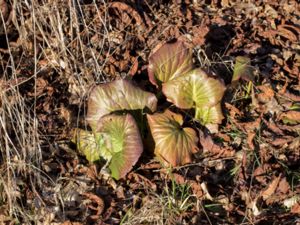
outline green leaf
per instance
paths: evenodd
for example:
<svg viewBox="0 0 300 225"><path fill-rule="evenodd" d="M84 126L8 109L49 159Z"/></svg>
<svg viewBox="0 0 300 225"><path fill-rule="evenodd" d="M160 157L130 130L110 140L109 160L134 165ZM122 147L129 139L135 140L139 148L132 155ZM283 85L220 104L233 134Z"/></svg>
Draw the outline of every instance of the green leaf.
<svg viewBox="0 0 300 225"><path fill-rule="evenodd" d="M242 56L238 56L237 58L236 56L236 61L234 66L234 70L232 80L232 82L236 81L240 79L248 80L249 81L253 81L254 79L254 70L250 63L250 58Z"/></svg>
<svg viewBox="0 0 300 225"><path fill-rule="evenodd" d="M73 137L72 142L76 144L77 148L77 150L83 154L90 163L94 162L100 159L100 151L101 139L100 134L96 135L91 132L76 128L78 129L75 129Z"/></svg>
<svg viewBox="0 0 300 225"><path fill-rule="evenodd" d="M114 111L125 110L129 110L144 109L145 107L149 108L152 112L156 110L157 105L157 101L156 97L153 93L147 92L135 86L129 81L121 79L122 80L116 80L112 82L103 84L97 86L93 89L89 98L88 105L87 121L93 130L96 130L98 120L103 116L109 114Z"/></svg>
<svg viewBox="0 0 300 225"><path fill-rule="evenodd" d="M204 121L215 121L221 122L218 118L223 118L222 112L219 107L212 108L212 110L207 111L212 107L216 106L221 100L224 94L225 86L219 80L209 77L205 72L200 69L195 69L185 75L163 84L163 92L167 98L167 100L173 103L178 107L184 109L196 108L196 113L195 118Z"/></svg>
<svg viewBox="0 0 300 225"><path fill-rule="evenodd" d="M155 142L155 155L165 164L169 164L173 166L177 166L185 164L191 162L191 153L198 149L197 146L198 139L195 131L191 128L182 128L183 120L181 114L176 114L168 110L163 113L156 113L152 115L147 115L148 120L150 128L153 138Z"/></svg>
<svg viewBox="0 0 300 225"><path fill-rule="evenodd" d="M193 67L192 55L192 51L185 46L183 42L179 41L173 43L166 43L161 47L153 54L149 58L148 74L150 82L158 87L157 81L163 83L173 79L186 73L190 71Z"/></svg>
<svg viewBox="0 0 300 225"><path fill-rule="evenodd" d="M222 113L221 105L219 102L219 104L209 107L196 107L195 115L195 119L198 119L203 125L214 124L220 124L224 118L223 114Z"/></svg>
<svg viewBox="0 0 300 225"><path fill-rule="evenodd" d="M129 113L125 115L108 115L101 118L98 125L97 131L105 138L104 145L105 150L100 152L110 152L111 156L111 159L109 167L111 171L112 175L115 179L119 179L123 177L128 173L138 160L143 150L143 146L140 134L138 128L134 119Z"/></svg>

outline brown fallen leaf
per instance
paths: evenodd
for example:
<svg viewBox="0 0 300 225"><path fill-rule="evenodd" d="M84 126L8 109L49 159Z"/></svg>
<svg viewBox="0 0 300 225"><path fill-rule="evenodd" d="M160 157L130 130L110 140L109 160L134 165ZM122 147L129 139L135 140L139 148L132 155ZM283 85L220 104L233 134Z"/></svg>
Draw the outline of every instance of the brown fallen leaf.
<svg viewBox="0 0 300 225"><path fill-rule="evenodd" d="M264 13L269 17L273 18L273 19L278 17L278 13L277 10L276 10L271 6L268 4L267 3L264 7Z"/></svg>
<svg viewBox="0 0 300 225"><path fill-rule="evenodd" d="M299 66L298 66L294 64L291 69L290 67L286 62L285 60L284 63L283 69L288 72L291 77L297 78L299 74Z"/></svg>
<svg viewBox="0 0 300 225"><path fill-rule="evenodd" d="M291 209L291 212L296 214L300 214L300 203L298 203L294 205L293 206Z"/></svg>
<svg viewBox="0 0 300 225"><path fill-rule="evenodd" d="M145 29L142 18L141 17L137 11L129 5L125 4L127 3L119 2L113 2L109 4L109 8L114 8L118 10L123 13L127 13L127 15L131 15L135 20L136 21L136 25L140 26L142 25ZM129 20L128 22L130 22Z"/></svg>
<svg viewBox="0 0 300 225"><path fill-rule="evenodd" d="M223 8L228 7L230 6L230 1L228 0L221 0L221 3L222 7L225 7Z"/></svg>
<svg viewBox="0 0 300 225"><path fill-rule="evenodd" d="M5 0L0 0L0 9L2 16L4 20L5 21L9 15L9 9L8 5ZM2 36L2 31L4 31L3 26L2 28L3 24L3 22L2 20L0 27L0 32Z"/></svg>
<svg viewBox="0 0 300 225"><path fill-rule="evenodd" d="M279 123L277 124L280 129L282 130L291 132L300 131L300 124L294 125L289 125L279 124Z"/></svg>
<svg viewBox="0 0 300 225"><path fill-rule="evenodd" d="M194 46L200 46L204 44L206 39L205 38L205 37L209 31L209 29L207 25L203 23L199 26L193 26L192 29L194 36L192 39L192 42Z"/></svg>
<svg viewBox="0 0 300 225"><path fill-rule="evenodd" d="M296 101L294 102L300 101L300 96L298 95L296 95L286 90L283 94L282 92L282 96L292 101Z"/></svg>
<svg viewBox="0 0 300 225"><path fill-rule="evenodd" d="M74 222L67 220L69 221L66 221L62 223L59 224L61 225L83 225L83 223L78 222Z"/></svg>
<svg viewBox="0 0 300 225"><path fill-rule="evenodd" d="M288 124L293 124L291 125L299 124L300 122L300 111L288 111L286 112L285 112L281 114L280 113L279 120L280 120L284 121L283 122L283 123Z"/></svg>
<svg viewBox="0 0 300 225"><path fill-rule="evenodd" d="M296 137L298 138L294 138L292 142L290 143L288 147L290 148L288 149L294 150L298 150L299 152L300 146L300 137Z"/></svg>
<svg viewBox="0 0 300 225"><path fill-rule="evenodd" d="M95 213L95 214L90 216L91 219L94 220L98 220L101 214L103 213L105 205L104 206L104 201L98 196L92 193L83 193L82 195L88 198L92 203L86 206L96 212Z"/></svg>
<svg viewBox="0 0 300 225"><path fill-rule="evenodd" d="M255 146L253 142L256 135L256 130L258 130L260 126L261 122L262 114L261 116L255 119L256 120L252 122L242 123L236 123L237 126L244 131L247 135L247 143L250 149L253 150L255 149Z"/></svg>
<svg viewBox="0 0 300 225"><path fill-rule="evenodd" d="M277 115L282 112L283 108L281 104L280 105L275 97L270 98L267 100L266 98L262 98L258 99L258 96L254 95L252 95L253 106L256 107L259 112L265 113L269 113L273 115L275 114ZM261 95L260 97L262 97Z"/></svg>
<svg viewBox="0 0 300 225"><path fill-rule="evenodd" d="M159 169L163 167L162 166L161 163L154 161L151 162L146 164L143 164L139 167L143 170Z"/></svg>
<svg viewBox="0 0 300 225"><path fill-rule="evenodd" d="M257 88L262 92L257 95L257 99L261 102L265 103L269 101L275 96L274 92L272 88L266 85L262 85L257 87Z"/></svg>
<svg viewBox="0 0 300 225"><path fill-rule="evenodd" d="M291 136L285 136L282 138L276 138L270 143L274 146L281 147L285 145L287 146L287 145L295 138Z"/></svg>
<svg viewBox="0 0 300 225"><path fill-rule="evenodd" d="M117 209L118 210L116 206L117 206L117 204L115 200L116 199L112 199L112 200L109 207L106 209L102 216L103 220L104 221L105 221L111 218L114 213L116 213Z"/></svg>
<svg viewBox="0 0 300 225"><path fill-rule="evenodd" d="M220 132L216 134L216 136L222 139L226 142L230 142L231 139L230 136L225 133L222 133Z"/></svg>
<svg viewBox="0 0 300 225"><path fill-rule="evenodd" d="M283 177L280 181L278 185L277 191L278 191L283 194L287 194L291 189L289 183L287 181L286 177Z"/></svg>
<svg viewBox="0 0 300 225"><path fill-rule="evenodd" d="M292 42L294 42L298 41L298 38L300 34L300 29L295 26L284 24L277 26L277 34L284 37ZM298 36L292 32L291 30L295 31L295 33L298 33Z"/></svg>
<svg viewBox="0 0 300 225"><path fill-rule="evenodd" d="M129 73L130 76L133 76L137 73L139 64L138 58L136 57L133 61L132 59L133 63L133 64L130 69L128 73Z"/></svg>
<svg viewBox="0 0 300 225"><path fill-rule="evenodd" d="M133 189L139 189L140 187L152 189L154 191L158 190L157 189L157 185L147 178L146 177L132 171L132 172L129 173L127 177L128 177L128 180L131 180L132 185L131 185Z"/></svg>
<svg viewBox="0 0 300 225"><path fill-rule="evenodd" d="M229 103L228 104L226 101L225 106L229 111L230 113L230 117L233 118L237 115L240 116L244 115L243 114L240 110L233 105Z"/></svg>
<svg viewBox="0 0 300 225"><path fill-rule="evenodd" d="M184 184L185 182L185 178L181 175L177 173L173 173L172 175L171 173L171 176L175 181L177 184Z"/></svg>
<svg viewBox="0 0 300 225"><path fill-rule="evenodd" d="M200 144L202 145L204 154L205 153L208 154L208 153L212 155L216 158L223 157L230 157L234 156L235 152L234 150L226 147L222 147L219 145L215 144L211 136L207 134L204 134L204 132L200 130L198 130L199 132L199 136Z"/></svg>
<svg viewBox="0 0 300 225"><path fill-rule="evenodd" d="M281 178L281 175L278 176L278 177L274 179L264 191L262 191L260 195L262 196L263 200L265 200L265 201L274 194Z"/></svg>
<svg viewBox="0 0 300 225"><path fill-rule="evenodd" d="M203 152L206 153L210 153L217 154L221 152L222 150L221 146L215 144L210 135L205 135L203 131L199 130L199 134L200 142L203 148Z"/></svg>
<svg viewBox="0 0 300 225"><path fill-rule="evenodd" d="M116 194L118 199L120 199L124 200L125 198L125 191L123 186L118 186L116 190Z"/></svg>
<svg viewBox="0 0 300 225"><path fill-rule="evenodd" d="M250 150L254 150L255 149L255 145L254 145L253 141L256 135L256 133L254 132L249 132L247 135L247 143L250 149Z"/></svg>
<svg viewBox="0 0 300 225"><path fill-rule="evenodd" d="M259 166L255 169L253 174L255 179L263 185L267 185L267 179L266 175L271 169L270 165L268 164L264 164Z"/></svg>
<svg viewBox="0 0 300 225"><path fill-rule="evenodd" d="M272 121L267 121L267 120L263 118L263 121L266 126L267 124L268 129L275 133L275 134L280 135L284 135L284 133L277 125L277 124Z"/></svg>

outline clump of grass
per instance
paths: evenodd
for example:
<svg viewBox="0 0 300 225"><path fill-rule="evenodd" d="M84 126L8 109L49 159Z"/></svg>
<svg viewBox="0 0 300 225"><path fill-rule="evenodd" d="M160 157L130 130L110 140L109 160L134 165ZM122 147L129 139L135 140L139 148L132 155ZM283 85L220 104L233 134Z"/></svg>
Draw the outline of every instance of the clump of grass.
<svg viewBox="0 0 300 225"><path fill-rule="evenodd" d="M33 190L39 180L39 172L35 168L40 168L41 158L40 135L38 131L38 122L33 111L26 105L26 104L18 89L18 86L4 87L3 82L8 83L15 79L17 79L16 68L11 65L12 67L12 72L10 75L6 69L4 72L4 77L0 78L2 79L2 84L0 100L1 104L0 113L0 129L1 133L0 140L0 149L1 153L0 168L0 185L3 191L0 197L0 204L7 205L10 216L21 216L24 212L21 206L17 202L22 201L22 195L21 190L22 182L28 181Z"/></svg>
<svg viewBox="0 0 300 225"><path fill-rule="evenodd" d="M187 212L195 206L197 201L195 200L190 188L189 185L182 185L178 184L173 180L170 187L167 185L165 186L163 191L161 194L151 193L146 197L144 197L142 207L134 212L130 209L127 213L123 218L121 225L138 224L155 224L159 225L168 224L187 224L182 215Z"/></svg>

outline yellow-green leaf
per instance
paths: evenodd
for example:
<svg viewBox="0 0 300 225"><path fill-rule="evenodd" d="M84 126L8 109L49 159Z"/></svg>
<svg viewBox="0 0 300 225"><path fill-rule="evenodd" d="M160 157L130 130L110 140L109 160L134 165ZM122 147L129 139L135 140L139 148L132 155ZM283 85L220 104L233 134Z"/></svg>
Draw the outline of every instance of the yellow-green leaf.
<svg viewBox="0 0 300 225"><path fill-rule="evenodd" d="M100 159L101 154L100 151L101 139L100 135L94 135L92 132L77 128L74 131L72 142L76 144L77 148L77 150L83 154L89 162L94 162Z"/></svg>
<svg viewBox="0 0 300 225"><path fill-rule="evenodd" d="M125 176L137 162L143 150L143 146L141 138L138 127L134 119L130 114L124 115L108 115L101 118L99 122L97 130L105 139L104 144L105 152L111 152L111 159L109 167L111 171L112 175L115 179L119 179Z"/></svg>

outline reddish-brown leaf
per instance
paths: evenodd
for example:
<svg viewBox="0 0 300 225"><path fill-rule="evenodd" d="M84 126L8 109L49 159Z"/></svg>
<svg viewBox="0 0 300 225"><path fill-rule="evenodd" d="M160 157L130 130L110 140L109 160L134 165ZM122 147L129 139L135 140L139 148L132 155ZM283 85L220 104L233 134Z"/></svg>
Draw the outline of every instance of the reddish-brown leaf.
<svg viewBox="0 0 300 225"><path fill-rule="evenodd" d="M270 165L266 164L262 164L264 165L261 165L255 169L253 174L256 180L262 184L263 185L267 185L267 173L271 170Z"/></svg>
<svg viewBox="0 0 300 225"><path fill-rule="evenodd" d="M277 190L281 193L286 194L291 190L290 187L289 183L287 181L286 177L283 177L280 181L278 185L278 186Z"/></svg>
<svg viewBox="0 0 300 225"><path fill-rule="evenodd" d="M273 180L264 191L261 192L261 197L262 195L263 200L266 200L274 194L281 178L281 175L280 175L274 179Z"/></svg>
<svg viewBox="0 0 300 225"><path fill-rule="evenodd" d="M129 5L125 3L121 2L113 2L109 4L110 9L111 8L114 8L121 12L121 13L125 13L126 11L126 14L132 16L135 20L137 26L143 26L145 28L143 21L141 17L137 11ZM126 21L129 23L132 21Z"/></svg>
<svg viewBox="0 0 300 225"><path fill-rule="evenodd" d="M223 147L222 147L219 145L215 144L211 136L207 134L204 134L204 132L200 130L198 130L199 132L199 136L200 142L203 148L203 152L207 154L208 153L212 155L215 155L216 158L221 157L232 157L234 154L234 150Z"/></svg>
<svg viewBox="0 0 300 225"><path fill-rule="evenodd" d="M295 138L291 136L285 136L282 138L277 138L271 142L272 144L272 145L281 147L285 145L287 146L288 144L289 143Z"/></svg>
<svg viewBox="0 0 300 225"><path fill-rule="evenodd" d="M157 185L147 178L146 177L134 172L130 172L128 175L128 180L130 180L132 184L133 189L138 189L142 187L143 188L148 188L154 191L158 190L157 189Z"/></svg>
<svg viewBox="0 0 300 225"><path fill-rule="evenodd" d="M282 36L291 41L294 42L298 41L299 39L298 40L300 33L300 29L295 26L284 24L280 25L277 28L278 35ZM298 33L298 38L297 35L293 32ZM290 31L293 30L294 32Z"/></svg>
<svg viewBox="0 0 300 225"><path fill-rule="evenodd" d="M67 221L66 221L62 223L59 224L61 225L83 225L83 223L77 222L73 222L69 220Z"/></svg>
<svg viewBox="0 0 300 225"><path fill-rule="evenodd" d="M247 143L250 149L252 150L256 149L255 148L253 141L256 135L256 133L254 132L250 132L246 135L248 135L247 138Z"/></svg>
<svg viewBox="0 0 300 225"><path fill-rule="evenodd" d="M104 206L104 201L98 196L92 193L83 193L82 195L88 198L93 204L90 204L86 206L96 212L95 213L95 214L90 216L91 219L93 220L97 220L104 210L105 204Z"/></svg>
<svg viewBox="0 0 300 225"><path fill-rule="evenodd" d="M265 103L271 100L271 98L273 98L275 94L274 93L273 89L270 87L266 85L263 85L256 87L262 92L258 94L257 97L260 102L264 102Z"/></svg>
<svg viewBox="0 0 300 225"><path fill-rule="evenodd" d="M138 68L139 62L137 57L133 60L133 64L129 71L129 75L132 76L134 76L138 70Z"/></svg>
<svg viewBox="0 0 300 225"><path fill-rule="evenodd" d="M298 111L288 111L283 113L279 116L280 120L281 120L286 124L299 124L300 122L300 112Z"/></svg>
<svg viewBox="0 0 300 225"><path fill-rule="evenodd" d="M291 212L296 214L300 214L300 203L298 203L294 205L293 206L291 209Z"/></svg>

